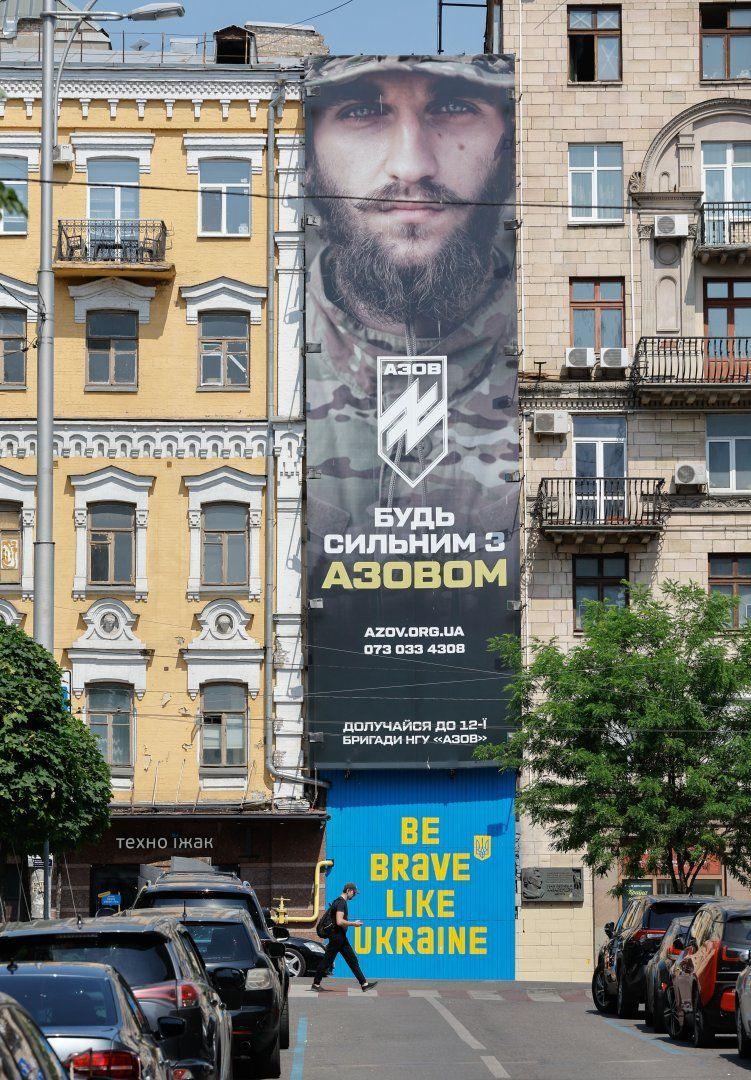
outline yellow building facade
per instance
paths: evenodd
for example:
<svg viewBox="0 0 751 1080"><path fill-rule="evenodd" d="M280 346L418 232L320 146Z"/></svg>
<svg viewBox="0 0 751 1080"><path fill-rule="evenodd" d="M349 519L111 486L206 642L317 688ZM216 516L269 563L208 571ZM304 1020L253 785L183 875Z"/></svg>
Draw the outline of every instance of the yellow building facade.
<svg viewBox="0 0 751 1080"><path fill-rule="evenodd" d="M100 845L58 859L53 905L63 913L95 911L103 892L119 893L125 906L150 865L164 865L172 855L197 855L236 869L256 884L264 902L282 894L305 907L321 842L321 816L300 781L304 761L301 626L302 356L302 238L298 204L302 178L302 117L297 60L223 66L214 54L114 53L105 41L68 63L61 90L55 190L55 654L70 679L72 708L95 732L113 775L113 823ZM20 49L0 57L0 178L28 205L28 218L6 212L0 223L0 616L32 633L36 378L36 276L39 258L41 81L38 60ZM277 193L272 233L273 269L268 272L268 193ZM267 364L269 289L274 289L273 364ZM273 581L266 578L267 514L273 520ZM268 372L273 377L273 416L267 413ZM269 154L269 115L273 117L272 158Z"/></svg>

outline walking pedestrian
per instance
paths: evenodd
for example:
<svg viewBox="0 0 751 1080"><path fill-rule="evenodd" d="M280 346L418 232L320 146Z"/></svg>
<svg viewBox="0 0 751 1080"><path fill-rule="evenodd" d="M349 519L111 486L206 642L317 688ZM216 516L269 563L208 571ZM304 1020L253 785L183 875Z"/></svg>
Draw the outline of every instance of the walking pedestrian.
<svg viewBox="0 0 751 1080"><path fill-rule="evenodd" d="M330 925L327 948L315 974L310 989L314 991L329 990L321 985L321 980L332 970L337 954L342 956L358 981L364 993L377 986L377 981L367 981L361 969L357 957L347 937L347 931L350 926L357 927L363 925L361 920L349 921L348 903L356 896L358 891L354 883L346 883L341 894L329 907Z"/></svg>

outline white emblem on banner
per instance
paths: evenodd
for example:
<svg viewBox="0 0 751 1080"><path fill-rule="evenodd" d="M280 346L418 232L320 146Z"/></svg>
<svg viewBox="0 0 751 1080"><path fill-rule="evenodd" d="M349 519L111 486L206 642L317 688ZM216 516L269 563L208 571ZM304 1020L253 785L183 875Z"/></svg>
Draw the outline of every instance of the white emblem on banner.
<svg viewBox="0 0 751 1080"><path fill-rule="evenodd" d="M382 356L377 358L378 372L378 455L411 487L416 487L438 464L447 454L448 444L447 357L431 356L412 358Z"/></svg>

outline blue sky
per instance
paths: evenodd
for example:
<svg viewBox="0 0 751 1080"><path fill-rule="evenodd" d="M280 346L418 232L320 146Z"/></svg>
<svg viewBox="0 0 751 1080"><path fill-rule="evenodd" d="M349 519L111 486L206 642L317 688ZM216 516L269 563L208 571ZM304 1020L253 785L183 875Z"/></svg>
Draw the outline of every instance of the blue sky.
<svg viewBox="0 0 751 1080"><path fill-rule="evenodd" d="M342 1L340 0L214 0L183 0L186 11L185 18L152 24L125 24L131 37L134 30L163 31L169 34L210 34L220 26L235 23L240 25L249 20L285 22L312 22L326 38L333 54L367 53L433 53L436 49L437 0L353 0L339 10L318 18L310 18ZM444 20L444 52L482 52L483 10L446 9ZM130 5L123 0L113 5L114 9L127 10ZM117 27L112 37L117 38Z"/></svg>

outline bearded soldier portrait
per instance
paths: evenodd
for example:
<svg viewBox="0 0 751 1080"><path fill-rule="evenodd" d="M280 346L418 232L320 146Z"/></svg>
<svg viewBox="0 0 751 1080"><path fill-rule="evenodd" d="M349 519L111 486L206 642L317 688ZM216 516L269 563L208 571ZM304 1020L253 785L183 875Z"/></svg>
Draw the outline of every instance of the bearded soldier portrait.
<svg viewBox="0 0 751 1080"><path fill-rule="evenodd" d="M476 745L503 719L502 684L486 654L490 635L513 630L518 583L519 460L515 268L516 235L513 62L507 57L316 57L306 73L305 290L307 521L309 696L311 722L320 736L316 759L324 765L469 763Z"/></svg>

